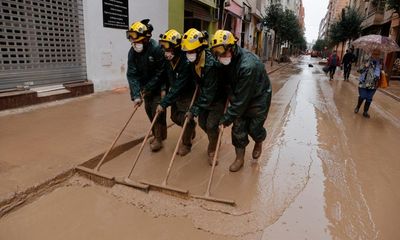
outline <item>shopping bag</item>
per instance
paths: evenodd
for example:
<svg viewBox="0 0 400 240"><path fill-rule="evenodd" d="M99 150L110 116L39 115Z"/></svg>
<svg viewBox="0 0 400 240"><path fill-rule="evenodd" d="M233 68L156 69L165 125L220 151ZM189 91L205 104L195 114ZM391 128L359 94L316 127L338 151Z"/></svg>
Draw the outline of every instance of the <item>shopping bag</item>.
<svg viewBox="0 0 400 240"><path fill-rule="evenodd" d="M386 73L383 71L381 71L381 73L378 85L379 88L386 88L388 87L388 83Z"/></svg>
<svg viewBox="0 0 400 240"><path fill-rule="evenodd" d="M329 67L327 66L323 67L322 70L326 73L330 72L329 71Z"/></svg>

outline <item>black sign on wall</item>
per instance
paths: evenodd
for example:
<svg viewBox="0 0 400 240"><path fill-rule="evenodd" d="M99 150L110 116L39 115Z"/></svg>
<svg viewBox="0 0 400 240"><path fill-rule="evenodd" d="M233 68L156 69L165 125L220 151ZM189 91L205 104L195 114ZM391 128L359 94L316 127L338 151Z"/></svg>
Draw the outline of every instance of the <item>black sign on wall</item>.
<svg viewBox="0 0 400 240"><path fill-rule="evenodd" d="M128 4L128 0L103 0L102 4L103 6L103 27L122 29L128 29L129 25L129 17Z"/></svg>

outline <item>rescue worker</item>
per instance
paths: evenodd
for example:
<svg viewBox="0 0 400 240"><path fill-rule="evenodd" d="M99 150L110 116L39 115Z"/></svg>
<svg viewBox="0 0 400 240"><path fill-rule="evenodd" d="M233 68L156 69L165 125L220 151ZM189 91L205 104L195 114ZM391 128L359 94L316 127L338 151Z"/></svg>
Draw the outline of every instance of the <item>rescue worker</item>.
<svg viewBox="0 0 400 240"><path fill-rule="evenodd" d="M232 142L235 148L236 158L230 166L229 170L233 172L239 171L242 167L244 163L245 149L249 143L248 134L255 142L252 154L253 159L258 159L262 151L262 144L266 137L267 132L263 125L267 117L271 101L272 91L270 81L263 64L256 55L241 47L236 44L236 39L231 32L224 30L218 30L213 37L211 44L211 50L221 64L225 66L222 70L226 76L230 89L229 97L230 101L230 105L221 119L220 123L227 127L233 123L232 132Z"/></svg>
<svg viewBox="0 0 400 240"><path fill-rule="evenodd" d="M132 24L127 32L127 37L132 46L128 54L128 62L127 77L130 88L131 99L135 105L141 104L143 97L147 116L152 121L155 115L157 106L160 102L163 94L165 96L165 77L165 62L164 53L162 49L155 40L151 39L153 28L148 19L146 19ZM159 151L163 146L162 142L166 137L167 133L166 116L165 111L158 116L152 131L154 138L150 143L150 147L152 151Z"/></svg>
<svg viewBox="0 0 400 240"><path fill-rule="evenodd" d="M212 55L208 48L207 33L198 31L197 29L191 28L184 34L182 42L182 49L186 54L187 58L192 64L192 68L194 72L195 80L199 87L199 94L194 104L187 113L188 118L198 117L198 121L201 128L206 132L209 141L207 150L208 158L208 162L211 166L212 164L215 153L219 131L219 119L222 117L226 100L226 95L221 82L218 78L218 63Z"/></svg>
<svg viewBox="0 0 400 240"><path fill-rule="evenodd" d="M159 42L164 50L164 55L167 61L168 61L166 65L169 87L168 92L157 107L157 112L165 112L167 107L171 106L171 118L173 122L180 126L183 126L185 119L185 115L189 108L194 93L195 87L194 77L190 63L187 59L185 53L181 51L181 43L182 37L180 33L173 29L170 29L165 34L161 34ZM183 156L187 155L191 150L193 136L194 138L195 132L196 122L192 119L190 119L184 132L180 146L179 146L177 154Z"/></svg>

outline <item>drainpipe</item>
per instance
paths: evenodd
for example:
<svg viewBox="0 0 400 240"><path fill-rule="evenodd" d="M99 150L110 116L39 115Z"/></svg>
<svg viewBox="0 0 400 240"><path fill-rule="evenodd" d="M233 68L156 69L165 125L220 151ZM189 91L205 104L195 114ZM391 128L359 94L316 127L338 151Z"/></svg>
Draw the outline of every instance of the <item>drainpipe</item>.
<svg viewBox="0 0 400 240"><path fill-rule="evenodd" d="M223 28L224 14L225 9L224 4L225 6L225 0L220 0L218 1L217 2L217 6L219 10L218 15L218 29L222 29Z"/></svg>

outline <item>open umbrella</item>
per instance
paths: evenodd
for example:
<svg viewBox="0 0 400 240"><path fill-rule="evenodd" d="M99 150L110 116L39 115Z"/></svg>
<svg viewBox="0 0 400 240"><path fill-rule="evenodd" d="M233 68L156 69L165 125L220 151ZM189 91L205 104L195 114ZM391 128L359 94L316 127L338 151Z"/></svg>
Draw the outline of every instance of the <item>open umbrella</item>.
<svg viewBox="0 0 400 240"><path fill-rule="evenodd" d="M368 52L372 52L374 50L379 50L383 52L391 52L400 51L400 48L397 43L393 40L387 37L379 35L367 35L359 38L352 43L352 45L356 48L360 48Z"/></svg>

